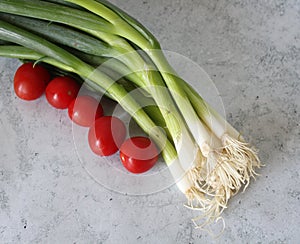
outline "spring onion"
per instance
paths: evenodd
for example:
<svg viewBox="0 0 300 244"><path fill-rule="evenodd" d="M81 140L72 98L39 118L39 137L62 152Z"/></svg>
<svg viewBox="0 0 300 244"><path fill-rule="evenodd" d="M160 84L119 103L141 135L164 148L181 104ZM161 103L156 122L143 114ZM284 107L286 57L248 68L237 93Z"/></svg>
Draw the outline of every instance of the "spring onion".
<svg viewBox="0 0 300 244"><path fill-rule="evenodd" d="M141 81L146 81L143 85L152 90L151 94L157 103L163 115L168 127L174 128L170 132L172 135L178 154L181 159L181 162L185 162L186 167L190 167L191 162L197 161L198 150L187 130L177 110L175 105L174 105L167 89L161 88L164 86L163 82L155 72L152 72L152 68L143 62L136 52L131 52L129 55L128 52L132 50L127 42L117 37L110 34L103 34L108 28L114 29L112 25L101 18L101 24L98 29L93 26L92 32L89 28L89 33L102 37L105 41L109 41L111 45L119 51L120 55L117 57L126 62L131 68L133 72L140 74ZM13 8L8 8L4 0L3 4L11 13L34 17L36 18L41 17L42 13L41 14L42 9L47 7L46 16L52 21L60 22L65 24L69 22L69 15L79 14L80 10L72 9L67 13L67 6L59 10L59 18L50 15L50 10L56 7L49 3L44 6L42 2L37 5L26 3L26 8L20 8L22 1L12 1L17 3L13 5ZM80 29L87 30L90 23L89 22L85 23L83 18L81 21ZM27 21L25 22L32 26L31 22ZM84 14L84 18L86 18L88 14ZM39 28L39 32L43 30L43 28ZM126 54L123 56L125 48ZM45 36L45 32L41 34ZM184 147L181 145L187 145ZM186 151L187 148L190 151Z"/></svg>
<svg viewBox="0 0 300 244"><path fill-rule="evenodd" d="M151 136L162 150L164 158L174 177L183 176L177 185L189 200L189 207L202 210L207 218L203 225L208 224L217 219L225 208L230 197L238 192L243 185L247 187L251 179L255 174L255 167L260 167L260 163L257 153L227 121L223 118L188 84L178 76L165 57L158 42L152 34L136 20L105 0L51 0L47 1L3 0L0 3L0 55L3 56L43 61L61 69L75 73L87 80L88 85L99 91L104 91L134 117L143 130ZM117 73L133 84L128 86L141 88L146 96L151 97L159 110L145 112L139 103L139 98L134 99L122 85L115 82L110 76L95 68L99 65L103 66ZM168 129L170 136L166 144L162 144L164 135L158 130L154 134L152 130L156 125L151 119L155 113L159 114L159 121L163 120ZM7 42L20 45L13 52Z"/></svg>
<svg viewBox="0 0 300 244"><path fill-rule="evenodd" d="M198 94L192 93L195 97L194 104L201 104L202 108L197 111L200 116L206 123L216 136L220 139L223 146L223 151L221 152L209 145L209 135L205 129L200 120L195 118L195 111L190 104L191 100L188 99L188 95L191 91L190 87L183 82L169 64L160 50L153 50L153 44L156 40L148 41L149 35L147 38L131 25L132 19L128 22L124 19L124 15L120 16L115 12L100 1L67 0L79 5L97 14L105 19L115 26L115 30L117 34L133 42L147 53L160 71L177 104L181 109L181 111L204 156L207 156L207 171L205 192L210 193L215 192L218 196L220 193L225 197L221 198L220 206L226 204L231 195L237 192L243 184L248 185L250 178L255 173L252 167L259 167L260 163L255 150L249 147L249 145L243 141L238 132L231 126L209 106L203 100ZM186 87L182 93L181 86ZM208 109L209 113L204 114Z"/></svg>

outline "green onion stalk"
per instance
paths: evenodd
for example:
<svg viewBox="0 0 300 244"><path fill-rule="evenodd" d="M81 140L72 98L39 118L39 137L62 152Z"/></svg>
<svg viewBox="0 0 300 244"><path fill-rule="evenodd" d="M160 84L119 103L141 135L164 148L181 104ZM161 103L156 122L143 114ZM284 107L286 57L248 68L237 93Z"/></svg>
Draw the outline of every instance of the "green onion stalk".
<svg viewBox="0 0 300 244"><path fill-rule="evenodd" d="M111 56L116 57L131 67L131 72L138 74L139 78L134 80L135 82L139 79L138 84L149 91L155 100L159 107L168 127L172 128L171 132L177 152L181 162L185 162L189 165L199 160L199 149L195 144L193 139L190 135L181 116L176 107L169 93L168 89L165 89L163 81L157 72L153 72L153 68L144 61L126 40L111 33L113 32L114 26L99 16L95 16L90 13L60 5L58 6L47 2L39 1L28 2L27 1L2 1L0 7L7 12L14 14L58 22L64 24L77 28L98 38L109 44L112 48L106 46L98 41L99 48L96 52L101 52L103 56ZM48 30L52 28L54 36L52 39L57 40L59 34L55 27L53 27L51 23L49 28L43 28L42 23L39 26L27 20L22 27L30 25L34 29L44 33L41 35L47 35L44 30ZM70 34L70 31L63 31L64 34ZM8 18L4 14L3 19ZM81 40L76 40L78 44ZM74 21L70 20L74 17ZM109 29L111 32L107 33Z"/></svg>
<svg viewBox="0 0 300 244"><path fill-rule="evenodd" d="M81 39L87 39L89 44L93 41L99 48L94 52L89 52L94 55L100 53L104 56L112 56L121 60L131 67L130 71L138 75L138 78L133 80L137 85L142 87L148 91L155 100L164 118L168 128L171 135L175 145L180 162L184 162L189 168L191 164L195 164L201 162L201 158L199 149L190 135L188 130L170 95L168 89L165 88L163 81L158 73L153 71L150 65L146 64L143 60L127 41L117 36L104 32L108 29L114 29L108 22L106 27L105 20L93 15L89 17L88 13L82 13L77 9L69 9L63 5L58 11L56 5L37 1L33 3L21 1L13 1L8 3L4 1L2 5L6 12L37 18L41 18L62 23L71 25L99 38L100 37L105 41L101 43L93 40L85 36L76 39L76 47L82 50L86 50L86 44L81 46L77 43L81 43ZM63 30L61 26L59 27L54 24L42 23L35 23L34 20L22 19L15 16L8 16L2 13L1 18L21 27L29 29L49 38L53 41L59 41L65 45L72 43L67 40L61 42L61 38L64 38L68 34L72 37L71 30ZM97 17L101 21L101 25L97 26L91 24L92 20L96 20ZM82 20L70 22L70 16L74 17L80 15ZM104 42L109 42L110 46L114 48L110 50L108 46ZM57 15L50 14L56 10ZM43 9L47 9L44 16ZM59 33L64 33L64 37ZM193 185L197 187L198 183ZM89 21L84 20L89 19Z"/></svg>
<svg viewBox="0 0 300 244"><path fill-rule="evenodd" d="M151 136L151 137L159 147L161 149L162 155L179 189L184 193L191 189L196 192L190 179L187 177L178 160L177 153L173 145L165 136L165 135L157 126L143 109L124 88L109 77L97 69L82 61L75 56L50 42L31 33L27 32L8 23L0 20L0 39L2 40L21 45L22 46L10 45L0 45L0 56L12 58L16 58L28 60L41 60L46 63L54 66L65 71L72 72L82 77L90 85L96 90L101 92L104 90L108 93L110 97L119 103L135 120L144 131ZM197 195L204 197L200 191ZM151 115L154 117L158 115Z"/></svg>
<svg viewBox="0 0 300 244"><path fill-rule="evenodd" d="M104 5L97 1L86 1L68 0L68 1L92 12L106 20L111 26L109 32L106 32L107 27L96 33L97 36L110 44L115 49L125 51L127 59L123 61L130 67L132 71L138 74L141 71L146 70L142 74L141 80L146 80L145 86L151 89L150 93L154 98L161 109L167 124L169 124L174 127L174 123L177 123L177 131L174 130L173 139L177 150L181 159L180 161L184 168L189 171L190 177L196 181L202 164L202 158L199 154L199 148L203 154L206 155L208 146L207 143L211 137L209 132L198 118L196 113L179 85L175 82L168 82L174 73L167 70L160 69L157 67L162 75L166 84L161 83L158 76L155 76L155 72L148 72L154 69L143 62L134 51L127 41L128 40L140 47L148 53L153 54L157 51L152 49L160 46L157 41L152 41L151 49L143 47L140 43L144 43L145 37L135 30L133 27ZM177 112L170 99L168 93L164 91L161 87L165 85L174 98L181 112L186 117L185 121L190 133L194 134L194 139L198 145L194 145L193 140L191 140L184 124Z"/></svg>
<svg viewBox="0 0 300 244"><path fill-rule="evenodd" d="M139 23L128 16L105 1L81 0L67 0L67 1L85 8L110 22L114 27L115 34L125 38L132 42L147 53L160 72L175 101L180 108L183 116L201 150L202 154L207 158L205 184L204 182L205 192L209 194L215 193L215 196L222 195L219 199L221 206L225 207L229 198L239 190L243 184L249 185L250 177L255 175L254 167L260 167L260 162L256 150L251 147L231 125L214 110L188 85L179 77L167 61L156 39L144 28ZM201 122L200 118L204 121L209 128L220 141L223 147L221 151L214 147L210 140L209 133ZM201 177L202 173L200 168L200 174L199 181L202 181ZM184 86L184 91L180 88Z"/></svg>
<svg viewBox="0 0 300 244"><path fill-rule="evenodd" d="M131 98L128 103L116 96L114 89L123 89L117 84L112 85L113 89L98 80L103 74L99 71L92 73L92 69L99 64L117 72L138 87L142 88L147 96L153 97L170 132L170 138L176 147L175 153L163 153L163 155L173 154L172 158L164 156L168 166L175 164L178 172L182 170L188 173L183 178L186 184L177 184L189 200L189 207L202 210L207 218L206 224L218 219L222 211L226 208L229 198L240 190L243 185L245 190L255 173L254 168L261 166L256 150L251 147L234 128L207 103L201 97L192 87L179 77L167 61L158 42L152 34L136 20L105 0L52 0L47 1L1 0L0 5L0 11L8 14L0 14L0 19L34 32L43 38L39 39L33 38L36 42L35 46L30 45L31 38L27 43L13 37L7 39L7 33L0 37L2 42L13 42L28 48L21 51L21 46L15 53L15 57L22 58L27 53L28 59L36 60L36 55L47 56L43 61L65 70L87 77L87 73L92 74L97 73L97 79L93 76L88 79L94 88L111 89L106 92L117 101L131 114L136 116L134 110L141 111L136 102ZM68 53L65 60L61 60L59 55L51 55L52 46L51 41L61 46L59 53ZM32 19L25 19L18 21L16 14L45 21L36 22ZM0 55L8 57L8 52L4 53L7 46L0 47ZM39 41L49 40L42 49L38 48ZM148 133L153 123L149 123L145 128L144 123L141 127ZM153 138L159 145L158 138ZM142 118L149 115L143 113ZM109 78L104 75L104 81Z"/></svg>

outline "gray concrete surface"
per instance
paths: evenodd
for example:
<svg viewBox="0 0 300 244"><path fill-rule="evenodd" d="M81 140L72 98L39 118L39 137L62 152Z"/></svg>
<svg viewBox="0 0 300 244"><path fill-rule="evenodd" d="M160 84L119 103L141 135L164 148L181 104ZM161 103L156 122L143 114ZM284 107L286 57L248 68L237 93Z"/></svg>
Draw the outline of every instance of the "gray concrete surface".
<svg viewBox="0 0 300 244"><path fill-rule="evenodd" d="M300 0L252 1L167 0L163 1L114 0L113 2L133 15L148 27L158 38L165 49L177 52L197 62L212 77L224 103L228 120L237 128L260 150L260 157L266 166L259 171L261 175L246 191L233 198L223 216L226 222L226 228L220 239L214 240L205 232L195 229L190 219L194 215L183 206L185 200L181 193L174 186L157 193L144 196L131 196L110 191L95 182L81 166L73 143L72 127L66 112L52 109L43 98L30 103L23 102L16 98L13 92L12 81L13 74L19 64L16 60L0 58L0 243L187 243L300 243L300 237L300 153L299 149L300 137L299 125L300 43Z"/></svg>

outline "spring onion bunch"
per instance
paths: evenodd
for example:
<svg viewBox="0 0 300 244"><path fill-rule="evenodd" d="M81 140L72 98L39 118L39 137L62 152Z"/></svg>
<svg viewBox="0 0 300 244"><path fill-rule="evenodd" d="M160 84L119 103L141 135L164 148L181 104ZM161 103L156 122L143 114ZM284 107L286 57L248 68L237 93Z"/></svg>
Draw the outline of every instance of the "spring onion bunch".
<svg viewBox="0 0 300 244"><path fill-rule="evenodd" d="M41 61L63 70L77 74L87 81L87 85L98 91L104 91L106 95L115 100L133 117L145 132L149 134L156 143L162 149L162 154L179 188L188 198L188 207L203 211L201 218L205 217L204 223L197 227L202 227L218 219L220 215L227 205L229 199L243 187L247 187L251 179L255 174L255 168L260 166L260 161L256 152L231 125L210 106L191 86L178 76L165 57L159 43L151 33L136 20L112 4L104 0L34 0L30 1L22 0L0 0L0 56ZM141 89L144 97L151 98L157 106L156 110L143 109L143 99L132 96L129 87ZM116 82L112 78L111 71L124 78L129 86ZM167 128L168 138L157 127L157 121L162 121ZM101 69L95 69L100 65Z"/></svg>

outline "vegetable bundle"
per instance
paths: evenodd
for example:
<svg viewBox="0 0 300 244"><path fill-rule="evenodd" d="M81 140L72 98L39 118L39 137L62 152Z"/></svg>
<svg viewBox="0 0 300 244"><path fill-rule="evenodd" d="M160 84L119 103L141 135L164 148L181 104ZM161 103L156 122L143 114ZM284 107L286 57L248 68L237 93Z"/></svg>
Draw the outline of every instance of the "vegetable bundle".
<svg viewBox="0 0 300 244"><path fill-rule="evenodd" d="M247 187L251 179L255 174L255 168L260 166L260 162L256 152L231 125L212 108L201 97L193 88L177 75L175 70L169 65L158 42L152 34L136 20L105 0L0 0L0 56L31 60L49 64L56 68L76 74L83 78L87 86L106 95L120 104L136 121L139 125L155 142L161 150L162 155L174 178L178 187L187 196L189 208L203 211L204 223L195 226L202 227L218 219L220 215L227 205L228 200L243 187ZM144 98L153 100L158 109L150 110L142 107ZM157 127L163 122L167 128L167 138L162 130ZM134 89L142 90L141 96L133 96L131 92ZM113 73L122 78L127 82L115 81Z"/></svg>

